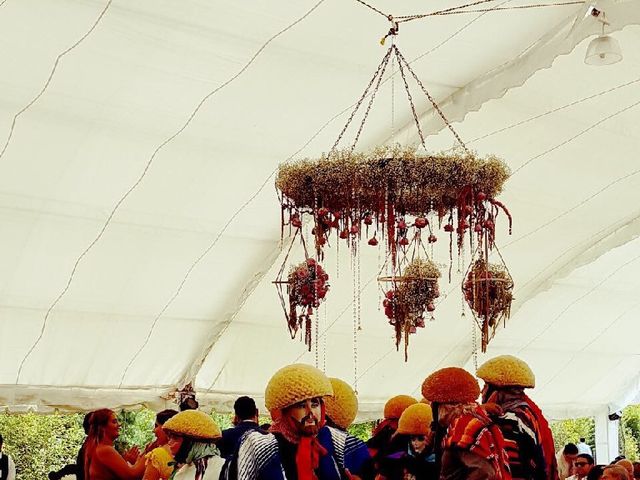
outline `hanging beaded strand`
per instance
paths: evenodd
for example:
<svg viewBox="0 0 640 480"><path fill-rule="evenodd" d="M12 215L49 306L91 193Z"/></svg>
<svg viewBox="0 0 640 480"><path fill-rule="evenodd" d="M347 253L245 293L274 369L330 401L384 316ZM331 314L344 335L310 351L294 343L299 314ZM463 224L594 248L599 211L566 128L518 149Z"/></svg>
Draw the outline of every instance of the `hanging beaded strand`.
<svg viewBox="0 0 640 480"><path fill-rule="evenodd" d="M327 334L328 336L327 327L328 323L327 322L327 311L328 307L326 302L322 310L323 312L323 333L324 331L323 338L323 366L322 370L326 373L327 348Z"/></svg>

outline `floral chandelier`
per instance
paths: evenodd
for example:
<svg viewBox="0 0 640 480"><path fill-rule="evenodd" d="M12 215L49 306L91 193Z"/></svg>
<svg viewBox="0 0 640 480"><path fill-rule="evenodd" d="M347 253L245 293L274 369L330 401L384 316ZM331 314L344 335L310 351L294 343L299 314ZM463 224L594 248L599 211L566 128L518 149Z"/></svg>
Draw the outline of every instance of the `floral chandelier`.
<svg viewBox="0 0 640 480"><path fill-rule="evenodd" d="M289 251L276 281L290 332L294 338L298 330L304 328L306 345L311 349L311 315L327 294L329 277L321 265L326 248L345 241L355 258L365 246L384 248L388 275L379 277L379 282L391 284L384 288L383 312L394 329L396 348L403 342L406 361L409 336L425 326L425 311L432 317L440 291L438 283L441 273L425 247L448 241L449 259L468 244L475 253L462 287L464 297L481 329L483 352L500 321L508 318L513 282L502 260L500 265L489 264L489 253L495 249L496 224L500 215L506 216L511 234L511 214L497 198L510 174L504 162L493 156L482 158L467 149L395 45L391 45L331 151L317 159L305 159L280 165L276 181L282 210L281 225L283 237L286 230L295 237L299 234L304 246L305 260L290 270L285 281L284 273ZM451 153L419 154L416 148L382 146L369 153L354 152L355 146L390 58L396 59L407 90L418 132L424 147L424 138L408 88L406 72L411 74L462 146ZM359 107L368 95L369 104L352 147L340 151L337 146ZM313 226L306 241L302 229L307 221ZM313 245L314 259L309 256L306 244ZM359 294L354 285L354 301L359 304Z"/></svg>

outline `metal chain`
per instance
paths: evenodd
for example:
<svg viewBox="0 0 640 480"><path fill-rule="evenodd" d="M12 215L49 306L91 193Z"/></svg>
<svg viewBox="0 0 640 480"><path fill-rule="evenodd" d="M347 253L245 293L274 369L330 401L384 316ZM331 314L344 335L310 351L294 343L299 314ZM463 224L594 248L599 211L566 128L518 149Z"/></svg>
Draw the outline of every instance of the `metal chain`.
<svg viewBox="0 0 640 480"><path fill-rule="evenodd" d="M434 108L442 119L445 124L468 155L472 155L470 151L459 135L450 123L438 105L430 94L426 89L418 77L412 69L397 47L394 46L395 52L398 59L404 63L408 71L410 72L417 83L429 100Z"/></svg>
<svg viewBox="0 0 640 480"><path fill-rule="evenodd" d="M354 109L330 151L329 156L336 150L338 145L347 129L352 121L355 115L359 109L362 103L368 94L369 90L375 81L384 65L387 63L392 53L393 44L388 50L373 76L370 81L362 95L356 104Z"/></svg>
<svg viewBox="0 0 640 480"><path fill-rule="evenodd" d="M436 15L440 15L446 12L458 10L472 6L490 2L495 0L479 0L466 4L456 6L445 9L432 12L426 14L410 15L395 17L398 23L403 23L414 20Z"/></svg>
<svg viewBox="0 0 640 480"><path fill-rule="evenodd" d="M403 23L414 20L421 19L432 16L439 16L470 13L481 13L505 10L511 10L526 9L574 5L585 3L582 1L573 1L549 3L542 3L505 7L496 7L484 9L464 10L465 8L490 2L495 0L479 0L479 1L432 12L425 14L401 16L396 18L397 23Z"/></svg>
<svg viewBox="0 0 640 480"><path fill-rule="evenodd" d="M398 50L394 44L393 48L395 49L396 57L399 66L399 70L404 83L405 88L411 108L414 119L421 142L422 146L426 149L425 139L419 121L417 113L406 77L403 66L398 57Z"/></svg>
<svg viewBox="0 0 640 480"><path fill-rule="evenodd" d="M391 143L393 144L395 140L395 69L394 67L395 63L391 61L391 70L390 74L391 80ZM395 42L395 37L392 37L392 47Z"/></svg>
<svg viewBox="0 0 640 480"><path fill-rule="evenodd" d="M582 1L571 1L567 2L551 3L530 4L517 6L503 7L498 7L482 9L464 10L459 11L455 11L444 13L438 14L439 16L460 14L473 13L482 13L498 11L519 10L539 8L559 6L567 6L581 4L585 3Z"/></svg>
<svg viewBox="0 0 640 480"><path fill-rule="evenodd" d="M373 104L375 99L376 94L379 89L383 77L390 59L391 55L385 57L384 63L380 72L375 86L372 92L365 112L356 135L353 143L350 149L350 153L353 152L358 141Z"/></svg>

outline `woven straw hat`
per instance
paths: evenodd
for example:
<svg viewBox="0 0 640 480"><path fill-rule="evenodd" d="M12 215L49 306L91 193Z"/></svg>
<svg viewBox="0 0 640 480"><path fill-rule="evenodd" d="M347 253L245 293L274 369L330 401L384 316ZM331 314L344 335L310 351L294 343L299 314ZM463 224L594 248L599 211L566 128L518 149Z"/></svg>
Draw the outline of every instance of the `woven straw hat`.
<svg viewBox="0 0 640 480"><path fill-rule="evenodd" d="M397 433L409 435L427 435L431 430L431 425L433 418L431 407L423 403L417 403L406 408L399 419Z"/></svg>
<svg viewBox="0 0 640 480"><path fill-rule="evenodd" d="M292 364L282 368L275 373L269 381L265 391L265 405L269 411L282 409L301 401L317 397L333 396L333 389L331 383L324 373L318 369L310 365L304 364Z"/></svg>
<svg viewBox="0 0 640 480"><path fill-rule="evenodd" d="M329 397L325 398L326 414L337 425L341 428L346 430L353 422L358 412L358 400L354 391L349 384L339 378L329 378L333 388L333 397Z"/></svg>
<svg viewBox="0 0 640 480"><path fill-rule="evenodd" d="M202 440L211 440L221 437L221 429L210 416L201 411L193 410L186 410L177 414L165 422L162 429L167 432Z"/></svg>
<svg viewBox="0 0 640 480"><path fill-rule="evenodd" d="M516 357L509 355L501 355L487 361L478 368L477 376L492 385L501 387L506 386L514 386L526 388L531 388L535 387L535 376L526 362Z"/></svg>
<svg viewBox="0 0 640 480"><path fill-rule="evenodd" d="M408 395L398 395L389 399L386 403L384 409L384 419L399 419L405 409L412 405L417 403L416 399Z"/></svg>
<svg viewBox="0 0 640 480"><path fill-rule="evenodd" d="M425 398L431 402L442 403L469 403L474 401L478 398L480 391L478 383L474 377L464 369L456 367L448 367L436 371L426 378L422 385L422 393Z"/></svg>

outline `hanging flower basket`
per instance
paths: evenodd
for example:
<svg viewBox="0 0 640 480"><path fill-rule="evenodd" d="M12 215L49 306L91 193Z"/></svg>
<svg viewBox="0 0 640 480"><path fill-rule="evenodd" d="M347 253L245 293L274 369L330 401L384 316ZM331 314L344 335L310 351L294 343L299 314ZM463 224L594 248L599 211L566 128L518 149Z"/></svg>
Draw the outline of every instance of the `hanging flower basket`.
<svg viewBox="0 0 640 480"><path fill-rule="evenodd" d="M394 266L397 247L408 244L407 238L414 231L426 229L429 243L438 241L434 231L444 225L445 232L456 234L458 247L462 245L465 234L486 236L491 244L495 235L495 220L500 210L510 216L505 207L494 198L502 189L504 183L509 176L509 170L503 162L495 157L479 158L472 154L456 153L421 156L413 149L402 149L398 146L379 148L368 154L339 151L329 157L323 157L317 160L304 160L281 165L276 180L276 186L281 193L282 225L300 228L302 216L313 215L315 244L319 256L334 231L337 237L349 241L358 241L365 232L370 245L377 245L376 231L386 238L392 254ZM375 230L372 237L369 232L370 228Z"/></svg>
<svg viewBox="0 0 640 480"><path fill-rule="evenodd" d="M378 281L389 281L393 282L392 288L386 291L383 306L390 325L394 326L396 345L397 349L404 338L404 346L405 362L408 358L409 335L416 333L418 328L425 328L425 311L430 313L432 320L435 307L434 300L440 296L438 280L441 275L439 269L432 261L416 258L409 263L400 277L381 277Z"/></svg>
<svg viewBox="0 0 640 480"><path fill-rule="evenodd" d="M482 352L485 352L489 342L493 337L500 321L506 322L510 315L510 311L513 298L512 293L514 284L511 276L505 266L489 263L482 257L472 263L463 283L463 293L466 301L479 324L482 334Z"/></svg>
<svg viewBox="0 0 640 480"><path fill-rule="evenodd" d="M314 311L325 298L329 288L328 280L329 276L318 262L312 258L307 258L306 260L291 268L285 282L280 278L275 281L280 296L291 337L295 338L300 329L304 329L304 335L305 343L310 351L312 342L311 327L312 316ZM282 284L286 285L287 302L285 303Z"/></svg>

